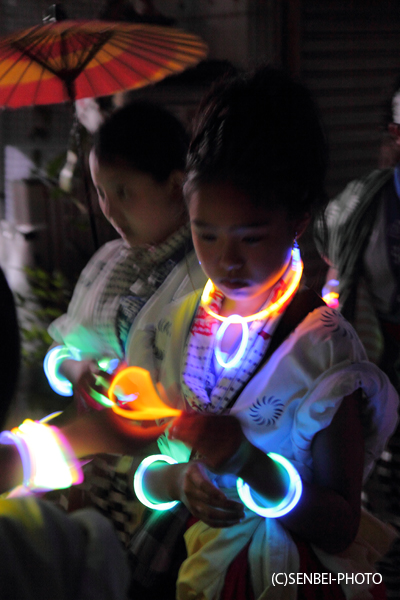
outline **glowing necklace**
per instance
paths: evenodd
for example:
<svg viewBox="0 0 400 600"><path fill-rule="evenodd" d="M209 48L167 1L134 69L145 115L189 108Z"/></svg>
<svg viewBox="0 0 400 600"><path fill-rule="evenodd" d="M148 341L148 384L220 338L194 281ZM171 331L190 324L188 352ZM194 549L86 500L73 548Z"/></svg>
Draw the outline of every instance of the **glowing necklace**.
<svg viewBox="0 0 400 600"><path fill-rule="evenodd" d="M291 266L291 271L287 288L281 297L276 301L257 313L244 317L235 314L228 317L219 315L212 310L209 306L212 300L211 294L215 287L211 280L208 281L203 291L201 301L204 308L209 315L223 323L219 328L216 335L215 357L220 365L225 368L231 368L237 365L242 358L246 349L249 336L249 331L247 323L257 320L265 320L280 309L294 294L297 290L302 276L303 266L298 246L297 245L292 249ZM240 323L242 326L242 338L239 348L231 360L225 361L220 347L221 341L226 330L232 323Z"/></svg>

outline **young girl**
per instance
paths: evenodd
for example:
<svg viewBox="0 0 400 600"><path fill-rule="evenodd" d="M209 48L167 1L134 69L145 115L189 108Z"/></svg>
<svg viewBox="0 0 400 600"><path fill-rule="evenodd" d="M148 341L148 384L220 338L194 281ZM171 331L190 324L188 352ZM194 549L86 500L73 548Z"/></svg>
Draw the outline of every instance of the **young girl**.
<svg viewBox="0 0 400 600"><path fill-rule="evenodd" d="M138 100L116 111L98 128L90 158L90 170L102 211L121 237L106 244L96 252L80 276L67 312L51 324L49 332L55 341L53 345L58 355L58 370L70 383L66 392L74 395L75 407L71 406L62 419L77 406L79 412L100 407L91 397L90 390L104 373L99 370L98 361L105 358L123 360L129 330L144 318L148 322L155 322L161 309L176 295L183 294L204 284L204 277L194 252L182 190L182 185L188 141L184 127L174 116L161 107ZM113 517L123 537L136 526L137 519L132 497L126 494L125 470L129 470L130 462L119 457L94 460L87 468L84 487L90 490L90 501ZM69 495L68 510L88 502L89 498L80 489ZM117 469L118 491L113 490L112 476ZM92 485L94 481L91 472L96 474L96 486Z"/></svg>
<svg viewBox="0 0 400 600"><path fill-rule="evenodd" d="M311 292L300 288L301 264L297 241L316 212L324 206L325 140L314 104L305 88L277 70L263 68L250 77L236 79L216 87L202 104L189 153L185 191L196 252L209 281L202 292L192 293L165 309L150 341L148 331L136 332L129 349L129 363L147 368L165 389L170 404L187 412L158 441L163 456L137 470L135 490L149 507L173 509L168 513L154 512L132 541L130 558L133 573L132 598L267 599L379 597L379 578L372 579L373 567L367 559L360 518L360 488L396 423L397 395L385 375L369 361L352 327ZM303 573L322 574L307 585ZM183 551L178 528L185 530Z"/></svg>
<svg viewBox="0 0 400 600"><path fill-rule="evenodd" d="M81 410L91 398L85 393L93 385L98 368L97 360L107 358L123 360L126 341L131 325L148 302L153 296L154 312L170 300L183 283L183 289L191 290L193 285L203 285L201 272L194 254L182 193L182 184L187 146L187 135L183 126L172 114L159 106L137 101L117 110L101 125L95 136L90 161L92 179L97 192L101 210L121 237L106 244L96 252L80 276L67 312L51 324L49 332L57 344L65 345L71 350L69 356L59 364L59 372L71 382L70 393L74 393Z"/></svg>

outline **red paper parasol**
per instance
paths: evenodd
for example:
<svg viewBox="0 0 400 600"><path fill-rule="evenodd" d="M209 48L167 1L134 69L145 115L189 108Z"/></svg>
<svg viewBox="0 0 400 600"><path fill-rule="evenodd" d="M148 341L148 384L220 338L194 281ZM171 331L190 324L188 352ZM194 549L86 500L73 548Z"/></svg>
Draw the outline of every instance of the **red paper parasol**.
<svg viewBox="0 0 400 600"><path fill-rule="evenodd" d="M43 104L49 104L89 97L105 96L124 90L139 88L195 65L207 54L206 45L197 36L173 28L141 23L131 24L100 21L76 21L67 20L33 27L0 39L0 106L13 108Z"/></svg>
<svg viewBox="0 0 400 600"><path fill-rule="evenodd" d="M121 91L143 87L195 65L206 56L207 48L204 42L195 35L169 27L143 23L126 23L99 21L80 21L64 20L44 24L20 31L0 39L0 106L12 108L74 101L83 98L105 96ZM84 166L83 168L87 204L94 245L98 247L96 228Z"/></svg>

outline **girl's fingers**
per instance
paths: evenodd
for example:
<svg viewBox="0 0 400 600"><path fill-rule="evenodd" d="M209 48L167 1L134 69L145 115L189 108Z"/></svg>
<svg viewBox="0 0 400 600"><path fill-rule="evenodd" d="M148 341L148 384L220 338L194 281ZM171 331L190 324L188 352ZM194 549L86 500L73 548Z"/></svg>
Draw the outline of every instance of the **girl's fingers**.
<svg viewBox="0 0 400 600"><path fill-rule="evenodd" d="M191 511L195 516L211 526L216 527L226 527L238 523L244 516L244 512L243 505L239 502L229 499L215 486L208 479L205 469L201 463L192 463L187 472L183 487L184 492Z"/></svg>

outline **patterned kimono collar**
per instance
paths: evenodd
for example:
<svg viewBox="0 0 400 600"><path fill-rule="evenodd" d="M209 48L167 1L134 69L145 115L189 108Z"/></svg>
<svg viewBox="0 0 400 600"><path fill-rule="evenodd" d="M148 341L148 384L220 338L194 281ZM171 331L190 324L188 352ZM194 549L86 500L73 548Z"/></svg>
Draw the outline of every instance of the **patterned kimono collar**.
<svg viewBox="0 0 400 600"><path fill-rule="evenodd" d="M185 242L191 240L191 235L190 224L186 223L173 233L163 242L159 244L145 244L138 246L131 247L127 245L125 247L126 254L129 255L132 260L142 265L159 264L165 261L179 249L182 247ZM192 244L190 244L189 250L192 250Z"/></svg>
<svg viewBox="0 0 400 600"><path fill-rule="evenodd" d="M173 269L193 248L189 223L185 224L162 243L154 246L149 245L127 249L127 253L123 260L125 264L120 265L122 270L119 275L116 268L113 278L114 285L109 285L107 291L112 305L114 298L119 297L119 305L115 318L115 327L122 352L125 352L125 346L131 326L138 313L149 299L166 279ZM120 274L123 274L123 281L130 280L131 284L129 289L120 290L121 281Z"/></svg>
<svg viewBox="0 0 400 600"><path fill-rule="evenodd" d="M205 306L204 297L198 308L187 339L182 372L182 390L188 404L196 411L211 413L220 413L229 406L230 402L251 378L267 349L271 338L282 314L291 298L276 311L265 318L256 319L249 322L249 337L244 356L238 364L230 368L216 369L214 365L214 354L216 334L221 324L220 320L210 314L210 310L219 315L224 297L221 291L213 287ZM269 297L262 309L266 308L284 295L293 280L293 261L292 259L285 273L272 289Z"/></svg>

